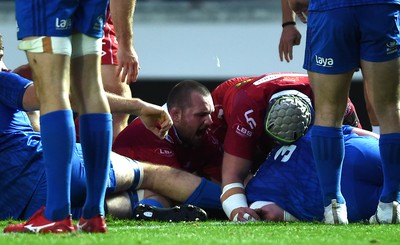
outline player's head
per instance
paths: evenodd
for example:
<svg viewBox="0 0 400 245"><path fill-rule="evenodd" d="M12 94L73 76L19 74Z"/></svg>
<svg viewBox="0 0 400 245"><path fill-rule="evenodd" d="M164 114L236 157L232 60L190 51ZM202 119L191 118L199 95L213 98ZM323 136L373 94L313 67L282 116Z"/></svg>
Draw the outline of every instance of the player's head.
<svg viewBox="0 0 400 245"><path fill-rule="evenodd" d="M195 145L201 143L203 135L212 122L211 117L214 107L210 91L203 85L197 81L189 80L184 80L173 87L168 96L167 103L168 110L173 121L174 127L179 135L181 140L189 144Z"/></svg>
<svg viewBox="0 0 400 245"><path fill-rule="evenodd" d="M344 126L345 125L349 125L355 127L360 127L360 121L355 109L355 107L349 97L347 104L345 113L343 121Z"/></svg>
<svg viewBox="0 0 400 245"><path fill-rule="evenodd" d="M313 117L314 113L310 98L298 91L294 90L284 90L273 95L270 100L265 119L265 129L267 134L282 144L292 144L306 133L313 121Z"/></svg>

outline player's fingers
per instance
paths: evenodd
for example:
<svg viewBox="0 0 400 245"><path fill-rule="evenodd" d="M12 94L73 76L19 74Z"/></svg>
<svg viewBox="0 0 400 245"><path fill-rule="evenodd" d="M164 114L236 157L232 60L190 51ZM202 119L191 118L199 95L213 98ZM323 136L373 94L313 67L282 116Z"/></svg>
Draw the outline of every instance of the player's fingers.
<svg viewBox="0 0 400 245"><path fill-rule="evenodd" d="M288 48L287 55L287 59L286 59L289 63L293 58L293 46L290 46L290 48Z"/></svg>
<svg viewBox="0 0 400 245"><path fill-rule="evenodd" d="M141 67L140 69L140 66L138 62L134 64L134 68L135 72L134 76L133 80L134 78L133 82L136 82L138 78L140 71Z"/></svg>
<svg viewBox="0 0 400 245"><path fill-rule="evenodd" d="M289 45L285 45L284 52L284 56L286 61L289 62L290 62L291 58L290 55L290 51L291 49Z"/></svg>
<svg viewBox="0 0 400 245"><path fill-rule="evenodd" d="M279 52L279 57L281 62L282 62L284 57L284 53L283 48L284 50L283 46L284 46L282 41L280 41L278 50Z"/></svg>

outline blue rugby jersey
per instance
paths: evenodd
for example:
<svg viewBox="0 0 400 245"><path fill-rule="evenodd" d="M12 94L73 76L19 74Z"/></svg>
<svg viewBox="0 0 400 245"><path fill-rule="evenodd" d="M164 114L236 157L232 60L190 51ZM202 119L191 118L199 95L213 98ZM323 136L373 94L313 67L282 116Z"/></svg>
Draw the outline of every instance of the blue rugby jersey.
<svg viewBox="0 0 400 245"><path fill-rule="evenodd" d="M312 154L310 140L310 132L305 135L293 145L276 147L265 161L246 187L246 191L249 204L256 201L272 201L302 221L322 221L324 214L322 196ZM381 164L379 150L378 140L367 136L360 136L350 133L345 133L348 131L348 126L344 126L345 140L345 155L341 180L342 191L347 203L348 217L349 221L352 222L368 219L376 210L383 183Z"/></svg>

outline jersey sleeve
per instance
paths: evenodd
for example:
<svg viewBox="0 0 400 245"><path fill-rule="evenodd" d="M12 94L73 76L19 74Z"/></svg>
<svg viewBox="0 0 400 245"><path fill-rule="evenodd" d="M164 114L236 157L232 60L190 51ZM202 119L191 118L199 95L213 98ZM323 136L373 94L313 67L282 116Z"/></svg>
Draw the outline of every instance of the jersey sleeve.
<svg viewBox="0 0 400 245"><path fill-rule="evenodd" d="M228 153L246 159L252 159L257 146L257 141L263 133L263 117L264 113L257 103L255 103L252 99L248 97L246 93L243 92L236 95L231 106L236 109L230 110L231 114L225 118L227 125L227 130L224 142L224 150Z"/></svg>
<svg viewBox="0 0 400 245"><path fill-rule="evenodd" d="M22 77L16 74L8 72L0 72L0 103L8 107L15 109L23 110L23 98L26 88L33 83L33 82Z"/></svg>
<svg viewBox="0 0 400 245"><path fill-rule="evenodd" d="M113 145L113 151L117 153L135 160L149 162L155 164L165 165L177 168L180 168L180 165L177 160L175 153L172 147L167 140L161 140L145 127L139 118L135 118L117 137Z"/></svg>

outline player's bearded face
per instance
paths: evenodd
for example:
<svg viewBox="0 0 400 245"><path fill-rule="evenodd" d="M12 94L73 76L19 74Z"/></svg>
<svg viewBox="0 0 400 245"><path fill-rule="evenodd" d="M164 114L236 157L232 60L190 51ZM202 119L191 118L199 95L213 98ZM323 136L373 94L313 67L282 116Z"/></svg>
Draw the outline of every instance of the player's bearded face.
<svg viewBox="0 0 400 245"><path fill-rule="evenodd" d="M209 125L205 123L204 119L198 116L194 115L187 115L181 122L180 126L175 125L178 129L181 140L182 140L186 143L190 144L194 146L201 144L204 135Z"/></svg>

